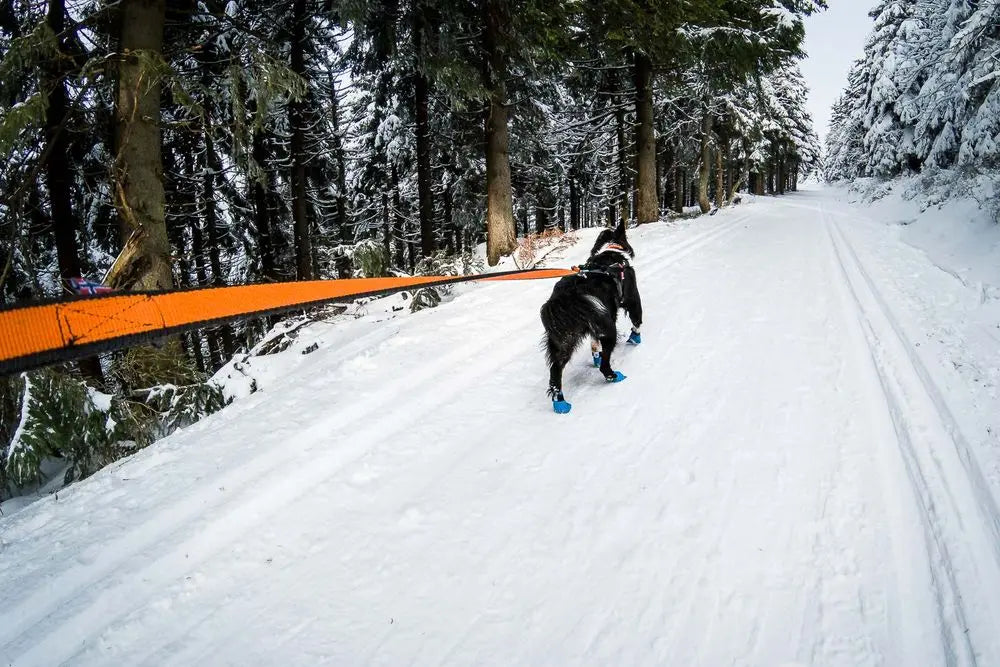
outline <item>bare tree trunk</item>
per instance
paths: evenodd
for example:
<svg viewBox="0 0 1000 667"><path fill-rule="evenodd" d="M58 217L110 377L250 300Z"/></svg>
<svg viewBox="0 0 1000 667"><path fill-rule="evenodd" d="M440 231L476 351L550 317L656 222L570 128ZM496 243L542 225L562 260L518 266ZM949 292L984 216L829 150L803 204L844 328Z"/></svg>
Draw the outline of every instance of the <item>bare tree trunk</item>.
<svg viewBox="0 0 1000 667"><path fill-rule="evenodd" d="M402 270L406 268L406 240L405 219L402 213L402 206L400 192L398 172L394 163L391 168L393 219L393 231L395 255L395 262L397 267Z"/></svg>
<svg viewBox="0 0 1000 667"><path fill-rule="evenodd" d="M192 252L194 259L196 281L199 286L206 286L210 284L206 262L206 251L204 235L201 220L195 215L191 220L192 246ZM225 357L221 341L214 331L205 330L204 334L207 340L210 359L208 363L214 369L220 368L225 362Z"/></svg>
<svg viewBox="0 0 1000 667"><path fill-rule="evenodd" d="M453 213L453 198L452 185L450 181L450 176L446 176L442 194L443 218L443 228L445 232L447 241L447 246L446 250L449 255L461 252L459 236L454 226Z"/></svg>
<svg viewBox="0 0 1000 667"><path fill-rule="evenodd" d="M727 201L732 202L741 184L748 181L749 173L749 158L747 154L747 146L744 144L743 156L738 170L734 169L734 174L730 183L727 197Z"/></svg>
<svg viewBox="0 0 1000 667"><path fill-rule="evenodd" d="M716 207L721 208L725 205L725 191L723 173L723 150L721 146L722 140L720 136L720 145L716 147L715 154L715 189Z"/></svg>
<svg viewBox="0 0 1000 667"><path fill-rule="evenodd" d="M571 229L575 230L580 228L580 201L576 179L571 172L569 179L570 219L569 225Z"/></svg>
<svg viewBox="0 0 1000 667"><path fill-rule="evenodd" d="M675 155L673 172L674 180L674 196L673 205L675 212L679 214L683 212L684 200L684 170L679 164L679 155Z"/></svg>
<svg viewBox="0 0 1000 667"><path fill-rule="evenodd" d="M334 156L337 166L337 178L336 215L338 230L341 240L346 243L354 239L348 227L347 204L346 171L346 160L340 126L339 105L335 83L331 72L330 76L331 94L331 114L334 134L333 139Z"/></svg>
<svg viewBox="0 0 1000 667"><path fill-rule="evenodd" d="M656 147L653 116L652 63L646 54L635 53L634 74L636 90L635 104L636 110L636 132L635 137L637 153L636 158L637 186L637 222L640 224L657 220L659 216L659 205L657 187Z"/></svg>
<svg viewBox="0 0 1000 667"><path fill-rule="evenodd" d="M142 290L167 290L173 287L171 248L166 228L160 118L161 80L152 65L162 57L162 46L165 17L165 0L123 0L120 5L121 25L120 39L122 55L118 69L114 177L114 200L118 212L123 249L107 277L108 285L118 288ZM196 380L194 369L184 355L179 339L175 335L159 348L147 347L133 348L115 362L115 372L126 386L134 388L166 382L185 384Z"/></svg>
<svg viewBox="0 0 1000 667"><path fill-rule="evenodd" d="M707 213L711 208L711 204L708 191L711 166L711 148L710 143L713 121L713 117L706 99L703 105L703 114L701 132L701 162L699 174L699 182L698 203L702 213Z"/></svg>
<svg viewBox="0 0 1000 667"><path fill-rule="evenodd" d="M436 249L435 231L433 225L432 179L431 170L431 154L428 113L429 83L421 68L423 56L423 31L425 20L426 9L419 1L413 11L414 19L413 32L414 61L413 65L415 112L416 125L415 134L417 165L417 180L421 250L421 257L431 256Z"/></svg>
<svg viewBox="0 0 1000 667"><path fill-rule="evenodd" d="M160 113L161 84L158 76L143 64L142 52L160 58L165 17L165 0L123 0L121 7L121 47L124 55L119 70L117 116L117 155L115 170L116 205L118 209L123 244L135 237L138 249L129 266L116 272L119 282L114 287L150 290L172 289L170 248L165 225L163 173L161 156Z"/></svg>
<svg viewBox="0 0 1000 667"><path fill-rule="evenodd" d="M268 182L265 165L267 154L264 131L260 130L255 132L252 141L252 158L261 171L258 177L253 179L252 188L252 196L254 204L254 217L258 247L261 259L261 273L266 280L279 281L272 234L271 215L268 198Z"/></svg>
<svg viewBox="0 0 1000 667"><path fill-rule="evenodd" d="M617 201L618 218L612 217L609 221L609 226L615 226L618 220L627 220L629 216L629 202L630 182L628 170L628 154L626 139L624 109L619 105L615 112L616 124L616 132L618 155L619 179Z"/></svg>
<svg viewBox="0 0 1000 667"><path fill-rule="evenodd" d="M291 173L290 177L291 189L294 239L296 263L296 275L299 280L308 280L313 277L311 239L309 223L306 183L305 114L304 100L292 100L289 107ZM292 40L290 48L290 65L293 72L303 77L306 75L305 60L306 0L293 0L292 19Z"/></svg>
<svg viewBox="0 0 1000 667"><path fill-rule="evenodd" d="M59 54L45 70L45 78L48 91L45 124L45 135L47 143L51 146L45 166L60 277L64 290L70 278L83 276L76 235L79 225L71 204L71 190L72 180L67 160L70 148L67 133L62 127L68 110L67 96L64 78L67 73L65 65L67 58L62 34L65 26L65 13L64 0L49 0L46 22L57 38ZM103 374L98 357L89 357L78 362L78 368L83 376L99 384L103 383Z"/></svg>
<svg viewBox="0 0 1000 667"><path fill-rule="evenodd" d="M389 199L387 193L383 190L381 197L381 201L383 238L385 257L387 263L391 263L393 259L392 229L390 225L390 214Z"/></svg>
<svg viewBox="0 0 1000 667"><path fill-rule="evenodd" d="M204 107L205 111L204 140L205 167L203 171L203 206L209 245L209 258L212 269L212 285L221 286L226 284L221 263L220 250L222 243L216 205L216 180L223 167L214 149L214 142L211 135L212 120L210 103L206 103ZM225 360L231 359L235 352L235 342L232 327L227 324L219 327Z"/></svg>
<svg viewBox="0 0 1000 667"><path fill-rule="evenodd" d="M675 194L675 154L672 142L664 141L663 169L663 193L661 201L662 210L665 212L673 205Z"/></svg>
<svg viewBox="0 0 1000 667"><path fill-rule="evenodd" d="M783 147L779 144L776 151L776 187L778 195L782 195L785 193L786 181L786 169L784 151Z"/></svg>
<svg viewBox="0 0 1000 667"><path fill-rule="evenodd" d="M487 202L486 224L487 230L487 261L490 266L496 265L502 256L511 254L517 247L513 214L509 157L509 142L505 91L506 61L505 50L501 43L510 23L508 13L509 9L503 0L483 0L484 37L484 49L486 56L484 79L489 95L485 123Z"/></svg>

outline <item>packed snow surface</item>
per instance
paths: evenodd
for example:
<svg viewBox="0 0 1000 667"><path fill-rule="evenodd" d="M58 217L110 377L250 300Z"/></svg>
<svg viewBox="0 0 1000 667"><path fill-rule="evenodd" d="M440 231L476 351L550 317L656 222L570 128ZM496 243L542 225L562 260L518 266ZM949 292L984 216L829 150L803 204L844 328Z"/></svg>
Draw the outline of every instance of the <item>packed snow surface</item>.
<svg viewBox="0 0 1000 667"><path fill-rule="evenodd" d="M897 229L840 200L838 191L819 189L752 201L690 222L648 224L630 232L645 313L641 346L619 346L612 361L629 379L608 386L582 349L566 371L565 390L573 412L556 416L547 398L539 313L552 281L471 284L439 308L394 317L384 314L310 325L295 348L250 362L257 388L229 407L84 481L0 520L0 663L14 665L210 665L339 664L1000 665L1000 463L996 304L901 240ZM595 229L574 245L548 256L546 266L567 266L584 259Z"/></svg>

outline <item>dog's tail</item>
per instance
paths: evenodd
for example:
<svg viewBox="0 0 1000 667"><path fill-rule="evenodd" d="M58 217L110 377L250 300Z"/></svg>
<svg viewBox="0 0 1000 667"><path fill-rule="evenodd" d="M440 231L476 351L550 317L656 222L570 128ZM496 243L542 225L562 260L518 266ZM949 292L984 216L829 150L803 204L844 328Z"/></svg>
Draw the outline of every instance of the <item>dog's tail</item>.
<svg viewBox="0 0 1000 667"><path fill-rule="evenodd" d="M560 347L574 348L586 337L598 338L606 331L614 326L613 315L601 300L591 295L566 294L562 295L554 295L541 307L541 319L548 338Z"/></svg>

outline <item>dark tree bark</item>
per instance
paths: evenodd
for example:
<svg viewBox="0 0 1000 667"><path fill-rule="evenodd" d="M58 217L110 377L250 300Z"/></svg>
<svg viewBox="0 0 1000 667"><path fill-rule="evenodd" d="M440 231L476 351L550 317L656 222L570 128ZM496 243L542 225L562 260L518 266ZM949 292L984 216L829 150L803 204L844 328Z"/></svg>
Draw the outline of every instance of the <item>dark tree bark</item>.
<svg viewBox="0 0 1000 667"><path fill-rule="evenodd" d="M711 203L709 197L709 185L711 166L711 147L710 143L713 123L713 117L708 104L708 100L705 99L702 111L703 115L701 127L701 161L699 173L698 203L702 213L707 213L711 208Z"/></svg>
<svg viewBox="0 0 1000 667"><path fill-rule="evenodd" d="M725 202L725 193L723 171L723 152L721 146L716 146L715 155L715 201L716 207L720 208L724 206Z"/></svg>
<svg viewBox="0 0 1000 667"><path fill-rule="evenodd" d="M70 278L83 277L77 240L78 220L73 210L71 194L72 180L68 159L70 144L68 137L62 126L66 118L68 107L65 77L68 73L66 65L68 58L62 33L65 27L65 13L64 0L49 0L46 22L57 38L59 56L47 66L44 76L45 84L48 91L45 124L45 134L47 145L51 146L46 162L45 168L60 277L65 290ZM84 377L99 384L103 383L103 374L98 357L91 357L78 361L78 368Z"/></svg>
<svg viewBox="0 0 1000 667"><path fill-rule="evenodd" d="M383 190L381 197L382 224L384 249L385 253L385 257L388 262L391 262L393 257L392 248L392 230L390 220L390 211L388 194Z"/></svg>
<svg viewBox="0 0 1000 667"><path fill-rule="evenodd" d="M617 202L614 208L617 209L617 215L613 215L609 220L609 226L615 226L618 220L627 220L629 216L629 204L630 182L628 170L628 153L626 139L624 109L619 105L615 113L619 176Z"/></svg>
<svg viewBox="0 0 1000 667"><path fill-rule="evenodd" d="M342 134L340 127L340 113L336 87L331 72L330 76L331 98L331 116L334 133L333 142L334 157L337 167L336 223L341 240L346 243L354 239L348 224L346 173L346 159Z"/></svg>
<svg viewBox="0 0 1000 667"><path fill-rule="evenodd" d="M576 178L571 173L569 180L570 217L570 228L574 230L579 229L581 225L580 214L580 199L578 191Z"/></svg>
<svg viewBox="0 0 1000 667"><path fill-rule="evenodd" d="M161 55L165 12L165 0L123 0L120 6L122 60L119 68L115 175L116 203L118 210L123 245L132 242L137 251L130 255L128 266L120 266L114 271L115 287L150 290L169 289L173 287L170 247L166 231L160 123L161 82L143 63L137 52L147 52L157 56Z"/></svg>
<svg viewBox="0 0 1000 667"><path fill-rule="evenodd" d="M211 130L212 126L211 104L206 103L204 107L205 111L205 124L203 130L205 164L203 170L203 208L205 219L205 225L208 235L208 247L209 259L212 270L212 285L221 286L226 284L223 274L220 252L222 244L216 202L217 179L222 169L222 165L215 151ZM231 325L221 325L218 332L221 337L224 356L227 361L235 354L235 341Z"/></svg>
<svg viewBox="0 0 1000 667"><path fill-rule="evenodd" d="M684 169L675 164L674 171L674 195L673 206L676 213L683 213L685 189Z"/></svg>
<svg viewBox="0 0 1000 667"><path fill-rule="evenodd" d="M635 132L636 152L636 196L637 222L640 224L657 220L659 215L659 205L657 189L656 146L653 119L652 61L644 54L636 53L634 61L636 124Z"/></svg>
<svg viewBox="0 0 1000 667"><path fill-rule="evenodd" d="M393 228L395 256L395 263L398 268L403 269L406 267L406 238L405 219L402 213L402 206L399 183L398 170L394 164L391 168L392 202L393 211L392 215L394 230Z"/></svg>
<svg viewBox="0 0 1000 667"><path fill-rule="evenodd" d="M267 280L276 281L280 279L276 260L272 234L271 213L268 194L269 188L269 180L266 173L266 161L268 153L265 134L263 130L255 132L252 141L252 157L260 171L258 178L253 179L252 186L252 198L254 205L254 218L258 247L261 259L261 269L263 277Z"/></svg>
<svg viewBox="0 0 1000 667"><path fill-rule="evenodd" d="M430 256L436 249L435 231L433 221L432 181L431 168L431 151L428 115L429 93L429 83L421 67L423 59L423 33L427 9L419 2L413 12L414 16L413 35L414 61L413 66L415 117L416 123L415 136L417 164L417 181L421 252L422 257Z"/></svg>
<svg viewBox="0 0 1000 667"><path fill-rule="evenodd" d="M513 253L517 246L513 214L509 157L509 142L506 104L506 56L502 44L503 36L510 25L509 8L503 0L482 0L484 29L483 42L485 56L484 71L484 80L489 97L485 117L487 204L486 224L487 230L487 261L490 266L496 265L501 257Z"/></svg>
<svg viewBox="0 0 1000 667"><path fill-rule="evenodd" d="M296 268L296 275L299 280L308 280L313 277L311 239L309 224L306 178L306 168L307 158L305 144L305 100L293 100L289 105L291 175L290 176ZM306 0L293 0L292 17L292 40L290 48L290 68L296 74L306 77L305 58L307 13L306 8Z"/></svg>

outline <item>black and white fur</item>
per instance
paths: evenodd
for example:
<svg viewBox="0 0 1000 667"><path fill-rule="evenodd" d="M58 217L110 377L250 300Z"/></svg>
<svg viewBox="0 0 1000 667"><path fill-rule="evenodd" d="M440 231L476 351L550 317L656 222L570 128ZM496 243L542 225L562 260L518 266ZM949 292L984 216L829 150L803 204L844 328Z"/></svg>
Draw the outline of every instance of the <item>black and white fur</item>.
<svg viewBox="0 0 1000 667"><path fill-rule="evenodd" d="M557 282L549 299L541 308L541 318L545 331L545 342L550 375L548 392L553 401L564 401L562 382L563 371L576 348L586 339L600 343L601 355L600 371L608 381L615 381L617 373L612 369L610 360L617 341L616 321L619 307L624 308L630 317L634 332L638 334L642 321L642 308L634 270L630 263L635 254L626 237L625 222L616 228L603 230L597 238L589 259L579 274L565 277Z"/></svg>

